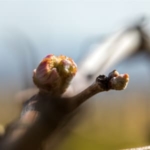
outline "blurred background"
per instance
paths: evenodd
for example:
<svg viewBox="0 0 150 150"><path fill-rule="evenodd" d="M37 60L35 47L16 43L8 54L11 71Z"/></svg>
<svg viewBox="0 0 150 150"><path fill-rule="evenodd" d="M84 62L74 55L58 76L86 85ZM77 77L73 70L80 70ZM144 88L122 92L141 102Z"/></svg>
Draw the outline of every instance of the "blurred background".
<svg viewBox="0 0 150 150"><path fill-rule="evenodd" d="M71 57L78 65L81 70L84 66L82 64L87 53L92 54L97 46L105 41L110 36L126 27L138 24L139 20L144 17L146 18L146 33L150 35L150 1L142 0L101 0L97 1L69 0L71 1L63 0L36 0L38 1L30 0L0 0L0 86L0 132L4 133L4 127L19 116L21 108L21 101L18 95L21 91L34 87L32 80L32 71L38 64L40 60L48 54L60 55L61 54ZM70 133L59 146L59 150L78 150L119 149L142 146L150 144L150 85L150 77L149 79L150 70L149 51L144 47L135 49L133 54L119 61L103 70L99 69L99 73L106 74L116 68L120 73L129 73L130 77L130 82L127 89L121 92L113 91L101 93L95 96L84 105L86 108L83 115L84 116L76 126L70 129ZM116 56L115 49L110 57ZM99 63L103 56L99 55ZM110 61L107 57L105 61ZM90 63L90 54L88 60ZM94 64L98 66L99 64Z"/></svg>

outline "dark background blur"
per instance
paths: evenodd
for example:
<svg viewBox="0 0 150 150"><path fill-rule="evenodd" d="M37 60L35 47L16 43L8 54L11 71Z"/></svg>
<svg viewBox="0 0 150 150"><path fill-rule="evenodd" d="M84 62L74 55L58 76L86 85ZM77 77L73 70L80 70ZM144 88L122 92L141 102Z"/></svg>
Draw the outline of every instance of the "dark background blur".
<svg viewBox="0 0 150 150"><path fill-rule="evenodd" d="M20 109L21 104L15 100L16 94L25 89L33 87L32 78L32 70L37 66L39 61L46 55L51 53L57 55L64 54L74 59L77 65L86 52L93 43L102 42L104 37L116 31L121 27L134 23L136 19L146 15L149 21L150 11L150 1L138 0L126 0L88 1L76 0L64 1L52 0L46 1L22 0L18 1L10 0L0 1L0 2L0 96L0 131L3 132L4 126L19 116ZM130 76L130 82L128 88L125 90L120 92L112 91L99 94L89 101L90 106L86 112L84 119L74 129L70 129L71 133L60 147L60 149L68 150L70 149L75 150L80 149L84 150L115 149L140 146L150 144L150 98L150 80L149 76L150 72L150 65L148 53L141 52L132 57L131 57L110 69L110 71L115 68L121 72L127 72Z"/></svg>

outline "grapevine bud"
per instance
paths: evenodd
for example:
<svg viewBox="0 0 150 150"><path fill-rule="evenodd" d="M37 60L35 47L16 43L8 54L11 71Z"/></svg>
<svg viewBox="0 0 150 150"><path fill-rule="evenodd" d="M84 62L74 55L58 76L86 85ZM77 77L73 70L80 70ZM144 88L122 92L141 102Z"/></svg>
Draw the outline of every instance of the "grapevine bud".
<svg viewBox="0 0 150 150"><path fill-rule="evenodd" d="M77 67L73 60L70 58L62 55L57 57L53 55L48 55L43 59L37 68L33 72L33 80L35 84L39 89L48 91L53 93L58 92L62 93L66 90L69 85L70 82L75 75L77 71Z"/></svg>
<svg viewBox="0 0 150 150"><path fill-rule="evenodd" d="M129 80L129 75L127 74L118 74L117 76L113 76L110 81L111 85L112 88L116 90L122 90L126 88L128 84Z"/></svg>

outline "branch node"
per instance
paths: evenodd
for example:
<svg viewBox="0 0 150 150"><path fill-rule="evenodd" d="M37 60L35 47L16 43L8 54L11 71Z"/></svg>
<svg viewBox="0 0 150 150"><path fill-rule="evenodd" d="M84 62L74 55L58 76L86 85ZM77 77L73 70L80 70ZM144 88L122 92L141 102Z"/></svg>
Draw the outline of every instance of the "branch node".
<svg viewBox="0 0 150 150"><path fill-rule="evenodd" d="M96 81L101 87L102 88L106 91L108 91L110 89L109 82L110 78L104 75L99 75L96 79Z"/></svg>

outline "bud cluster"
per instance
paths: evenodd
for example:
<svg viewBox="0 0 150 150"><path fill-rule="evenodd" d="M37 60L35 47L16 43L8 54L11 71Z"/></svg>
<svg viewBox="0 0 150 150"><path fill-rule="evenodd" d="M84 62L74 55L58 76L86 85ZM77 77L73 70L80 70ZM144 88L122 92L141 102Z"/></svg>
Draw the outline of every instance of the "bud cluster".
<svg viewBox="0 0 150 150"><path fill-rule="evenodd" d="M129 80L129 75L127 74L119 74L119 72L115 70L113 71L109 74L109 75L111 87L116 90L122 90L126 88L128 84Z"/></svg>
<svg viewBox="0 0 150 150"><path fill-rule="evenodd" d="M70 82L75 75L77 71L77 67L74 61L70 58L63 55L58 56L58 57L51 54L51 55L46 56L40 63L38 67L33 72L33 80L36 86L41 90L42 90L53 93L57 93L61 94L62 93L66 90L69 85Z"/></svg>

